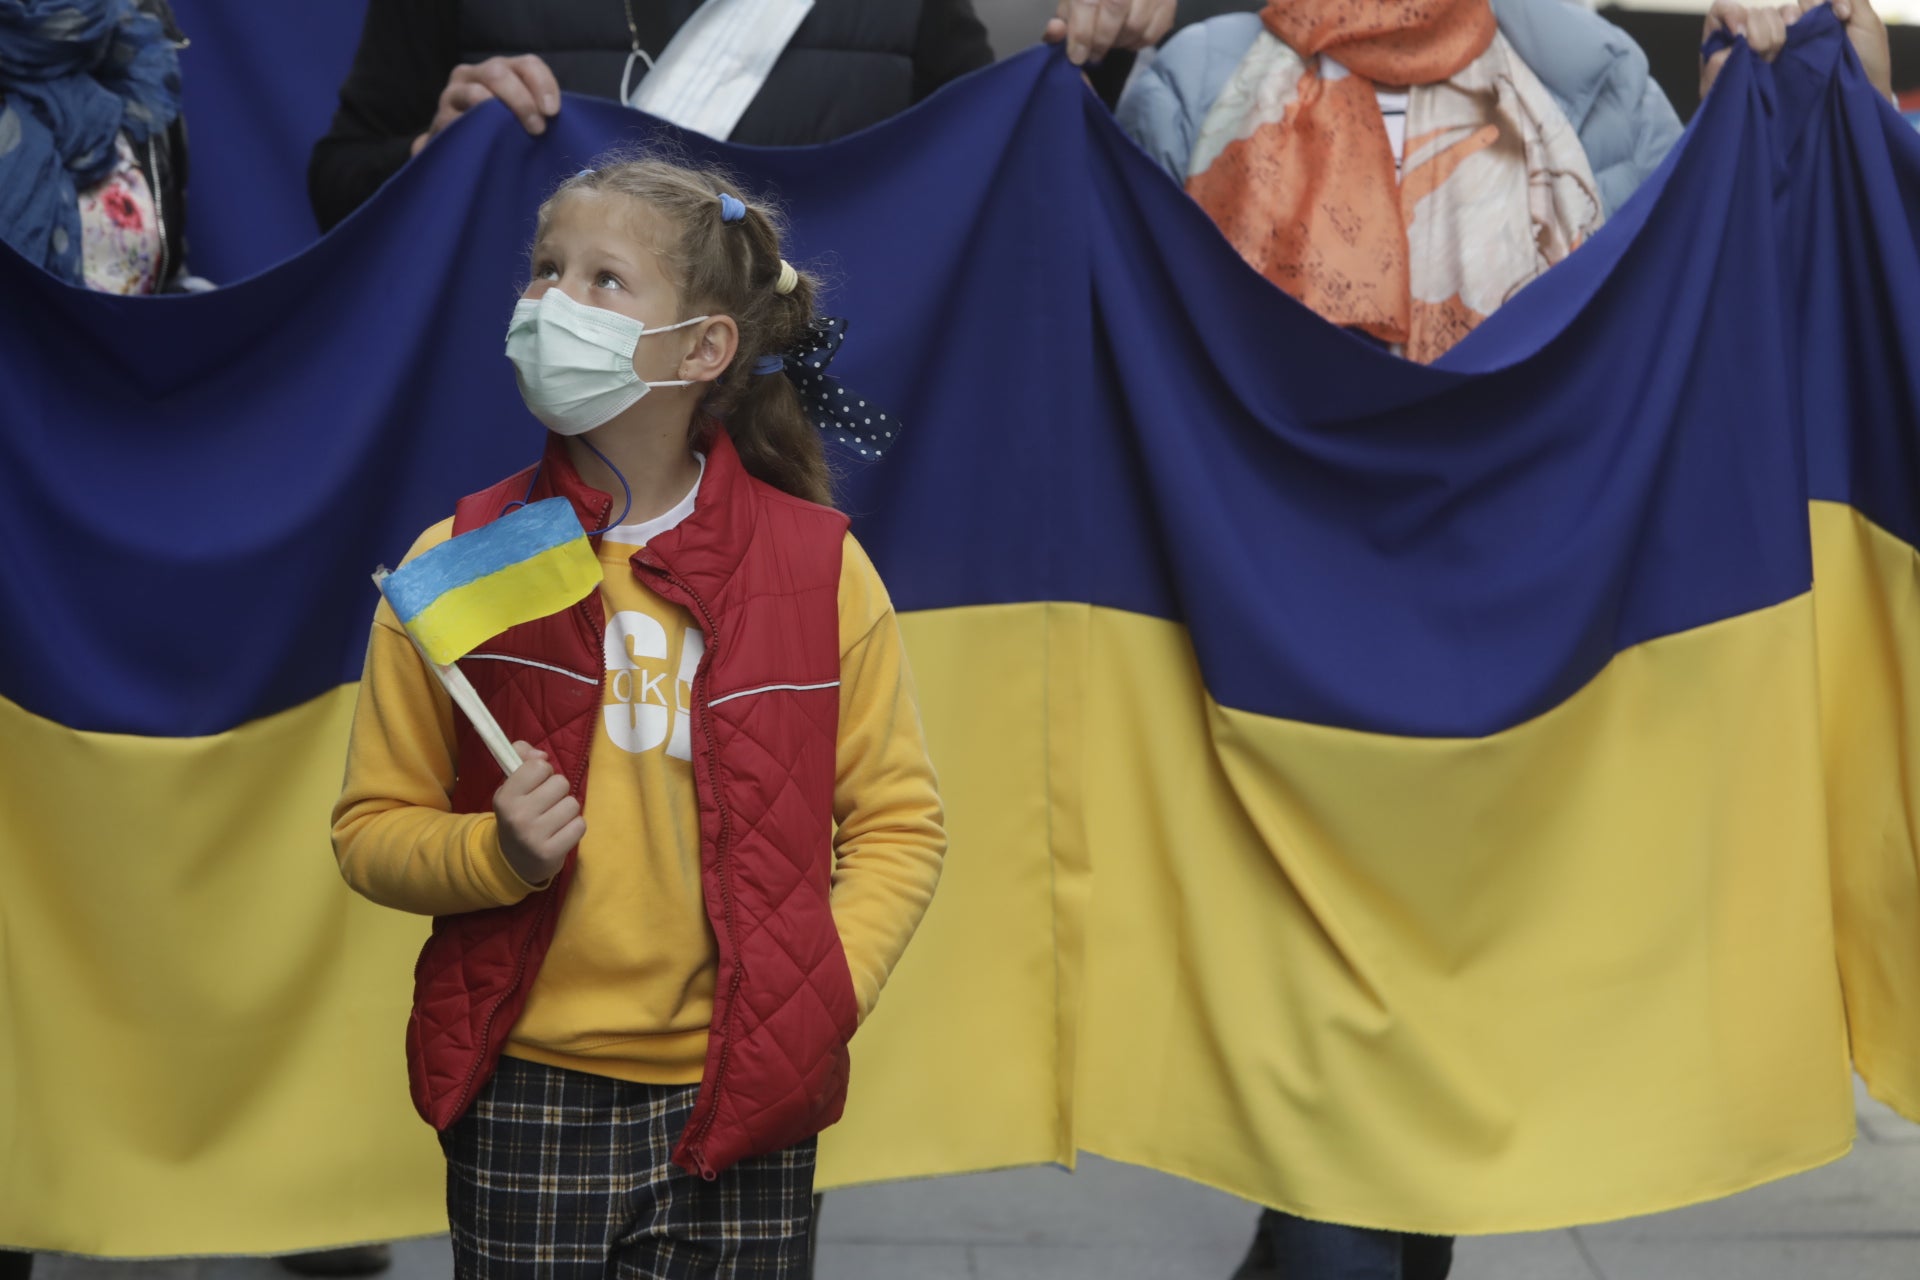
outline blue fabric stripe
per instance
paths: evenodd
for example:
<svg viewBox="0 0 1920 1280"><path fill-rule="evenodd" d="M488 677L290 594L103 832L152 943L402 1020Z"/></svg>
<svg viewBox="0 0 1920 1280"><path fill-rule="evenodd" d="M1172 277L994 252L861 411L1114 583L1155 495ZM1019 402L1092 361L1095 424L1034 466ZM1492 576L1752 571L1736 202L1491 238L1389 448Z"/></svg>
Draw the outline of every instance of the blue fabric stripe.
<svg viewBox="0 0 1920 1280"><path fill-rule="evenodd" d="M498 520L432 548L391 574L385 584L386 597L403 623L409 623L443 594L585 536L569 501L556 497L521 507Z"/></svg>
<svg viewBox="0 0 1920 1280"><path fill-rule="evenodd" d="M1867 89L1849 41L1825 37L1838 24L1824 7L1795 25L1771 75L1783 121L1807 123L1788 135L1782 162L1795 177L1778 198L1784 242L1818 245L1818 257L1799 269L1792 317L1796 344L1794 395L1804 424L1810 492L1816 499L1848 504L1910 545L1920 546L1920 305L1920 138L1892 106ZM1830 91L1836 75L1855 91L1839 96Z"/></svg>
<svg viewBox="0 0 1920 1280"><path fill-rule="evenodd" d="M1841 497L1903 536L1916 529L1915 389L1903 364L1920 296L1909 211L1920 212L1920 153L1890 139L1830 17L1817 12L1774 68L1737 53L1674 163L1594 242L1513 300L1439 368L1414 368L1322 323L1248 271L1196 207L1132 147L1060 57L1037 51L997 65L890 123L821 149L741 149L670 132L686 153L717 158L792 210L796 263L832 256L850 336L834 370L910 426L881 466L844 459L844 500L902 610L1061 599L1131 610L1187 624L1210 689L1232 707L1344 727L1410 735L1490 734L1555 706L1629 644L1773 605L1807 589L1807 496ZM363 211L310 251L236 288L191 298L119 299L63 288L9 255L0 262L0 694L70 727L158 735L211 733L300 703L358 674L374 597L365 577L470 493L528 464L541 446L499 348L538 194L643 123L617 105L574 99L539 140L492 103L427 149ZM471 212L461 237L443 235L447 207Z"/></svg>

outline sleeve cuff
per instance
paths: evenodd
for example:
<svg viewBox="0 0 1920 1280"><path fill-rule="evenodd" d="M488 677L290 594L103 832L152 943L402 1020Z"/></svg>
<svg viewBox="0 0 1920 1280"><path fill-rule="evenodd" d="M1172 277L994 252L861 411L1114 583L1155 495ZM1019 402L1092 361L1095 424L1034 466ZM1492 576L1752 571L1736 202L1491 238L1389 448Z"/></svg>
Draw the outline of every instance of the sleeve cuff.
<svg viewBox="0 0 1920 1280"><path fill-rule="evenodd" d="M530 894L551 887L552 878L537 885L524 880L514 869L505 856L498 837L497 822L491 815L485 815L476 823L469 837L474 863L483 888L492 899L502 906L514 905Z"/></svg>

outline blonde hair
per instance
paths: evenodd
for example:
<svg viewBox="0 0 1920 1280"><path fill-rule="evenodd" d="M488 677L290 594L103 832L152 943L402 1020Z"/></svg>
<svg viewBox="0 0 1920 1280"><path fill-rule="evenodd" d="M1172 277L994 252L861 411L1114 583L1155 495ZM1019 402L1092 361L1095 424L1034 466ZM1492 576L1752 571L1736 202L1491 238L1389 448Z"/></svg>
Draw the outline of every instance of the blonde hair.
<svg viewBox="0 0 1920 1280"><path fill-rule="evenodd" d="M688 307L733 317L739 331L739 347L730 365L708 392L702 408L721 421L749 473L784 492L824 505L833 505L832 477L819 431L805 413L792 381L782 374L754 375L753 368L760 357L781 354L801 341L812 322L819 283L811 274L796 270L792 287L784 292L782 242L783 220L776 208L750 198L726 171L650 157L616 153L562 183L539 209L537 227L542 235L559 200L572 193L586 191L623 195L646 204L672 228L672 242L654 247ZM744 203L746 216L731 223L723 221L722 192Z"/></svg>

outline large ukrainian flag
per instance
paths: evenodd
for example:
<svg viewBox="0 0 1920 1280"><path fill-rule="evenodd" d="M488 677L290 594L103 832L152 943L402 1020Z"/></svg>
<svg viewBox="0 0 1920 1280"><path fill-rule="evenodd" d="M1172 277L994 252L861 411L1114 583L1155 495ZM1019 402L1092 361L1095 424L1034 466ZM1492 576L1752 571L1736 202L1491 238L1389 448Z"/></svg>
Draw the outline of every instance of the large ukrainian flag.
<svg viewBox="0 0 1920 1280"><path fill-rule="evenodd" d="M1884 1099L1920 1116L1920 890L1914 866L1919 395L1906 366L1918 348L1920 144L1890 124L1822 16L1773 70L1736 59L1677 159L1615 223L1432 370L1403 364L1320 323L1246 271L1201 215L1128 144L1058 60L1017 58L888 126L817 151L719 153L791 205L805 257L829 255L853 329L843 374L910 424L883 467L850 466L846 499L901 608L953 827L949 869L932 914L857 1048L850 1115L824 1148L828 1183L1110 1154L1321 1217L1419 1230L1504 1231L1637 1213L1722 1194L1838 1156L1851 1141L1848 1052ZM407 1105L400 1035L422 923L353 900L325 849L377 561L538 448L498 345L536 198L634 122L580 100L538 141L489 108L448 133L371 206L308 254L221 294L143 302L85 296L0 261L0 1011L0 1242L115 1254L275 1250L437 1228L438 1151Z"/></svg>

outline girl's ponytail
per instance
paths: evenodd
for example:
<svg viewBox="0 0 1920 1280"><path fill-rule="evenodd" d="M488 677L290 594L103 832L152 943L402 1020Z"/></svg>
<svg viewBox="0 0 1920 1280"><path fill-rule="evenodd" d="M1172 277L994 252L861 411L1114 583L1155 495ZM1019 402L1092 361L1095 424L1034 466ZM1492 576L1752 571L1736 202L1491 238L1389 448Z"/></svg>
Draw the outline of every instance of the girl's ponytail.
<svg viewBox="0 0 1920 1280"><path fill-rule="evenodd" d="M813 277L790 266L780 255L780 234L774 212L750 204L744 222L729 229L740 232L751 253L752 300L732 313L741 329L740 351L715 391L716 409L749 473L784 491L823 505L833 505L832 479L819 429L806 413L794 382L782 371L756 372L756 367L797 347L807 336L814 318L818 284ZM782 276L791 272L792 286L782 293Z"/></svg>

